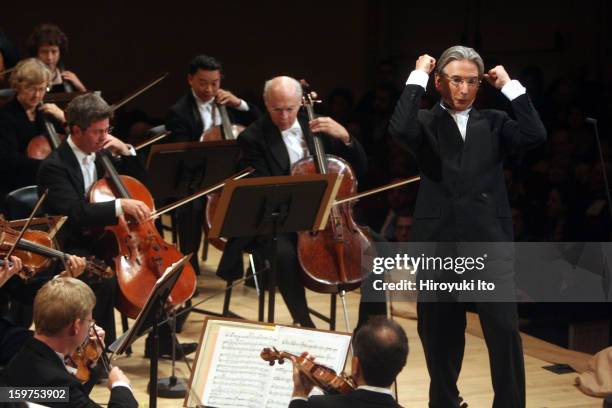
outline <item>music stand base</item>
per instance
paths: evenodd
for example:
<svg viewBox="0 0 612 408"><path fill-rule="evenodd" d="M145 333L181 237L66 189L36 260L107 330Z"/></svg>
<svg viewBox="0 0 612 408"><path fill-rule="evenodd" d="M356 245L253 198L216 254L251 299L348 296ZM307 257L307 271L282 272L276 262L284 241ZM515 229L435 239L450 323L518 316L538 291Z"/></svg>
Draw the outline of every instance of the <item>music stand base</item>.
<svg viewBox="0 0 612 408"><path fill-rule="evenodd" d="M160 378L157 384L157 390L158 388L157 396L161 398L167 398L176 399L185 398L187 391L187 385L185 380L181 378L173 377L163 377L165 378Z"/></svg>

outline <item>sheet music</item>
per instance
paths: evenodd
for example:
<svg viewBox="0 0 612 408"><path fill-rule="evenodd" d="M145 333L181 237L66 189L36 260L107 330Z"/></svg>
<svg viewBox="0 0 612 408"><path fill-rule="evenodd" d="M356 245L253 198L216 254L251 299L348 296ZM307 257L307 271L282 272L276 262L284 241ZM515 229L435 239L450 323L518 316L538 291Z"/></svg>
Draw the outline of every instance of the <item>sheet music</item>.
<svg viewBox="0 0 612 408"><path fill-rule="evenodd" d="M278 335L276 330L249 329L233 327L221 327L205 389L203 401L205 405L217 407L232 407L259 408L265 397L265 391L268 387L271 380L271 366L260 358L260 353L263 348L275 343Z"/></svg>
<svg viewBox="0 0 612 408"><path fill-rule="evenodd" d="M219 328L219 333L213 353L212 360L201 400L207 406L223 408L286 408L289 404L293 387L292 372L292 363L288 360L283 364L270 365L259 356L262 348L275 346L279 350L286 351L298 355L305 351L317 357L317 361L330 367L338 372L342 371L351 337L337 334L277 326L273 329L223 326Z"/></svg>

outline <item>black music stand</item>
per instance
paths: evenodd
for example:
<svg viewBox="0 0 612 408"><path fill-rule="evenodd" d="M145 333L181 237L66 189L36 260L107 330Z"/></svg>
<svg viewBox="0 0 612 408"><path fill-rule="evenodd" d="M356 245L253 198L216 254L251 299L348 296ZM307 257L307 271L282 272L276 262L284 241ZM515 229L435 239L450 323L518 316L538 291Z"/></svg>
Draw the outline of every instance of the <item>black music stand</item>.
<svg viewBox="0 0 612 408"><path fill-rule="evenodd" d="M316 231L324 229L332 205L340 185L338 174L314 175L265 177L235 180L229 180L224 188L216 210L209 235L213 238L224 237L228 238L271 235L271 254L268 287L269 291L268 308L268 322L273 324L277 265L276 257L278 234L302 231Z"/></svg>
<svg viewBox="0 0 612 408"><path fill-rule="evenodd" d="M150 366L149 399L149 407L156 408L158 389L158 361L159 343L158 326L164 319L166 302L183 269L184 265L188 262L192 255L190 254L185 256L175 263L166 269L163 275L158 279L149 296L146 303L131 328L114 342L109 348L113 352L112 356L123 354L137 339L146 334L151 330L153 334L152 350L152 354Z"/></svg>
<svg viewBox="0 0 612 408"><path fill-rule="evenodd" d="M153 197L159 202L170 198L187 196L216 184L236 173L236 163L240 154L240 149L235 140L229 141L197 142L185 142L158 144L152 145L147 161L146 166L151 183L150 188Z"/></svg>

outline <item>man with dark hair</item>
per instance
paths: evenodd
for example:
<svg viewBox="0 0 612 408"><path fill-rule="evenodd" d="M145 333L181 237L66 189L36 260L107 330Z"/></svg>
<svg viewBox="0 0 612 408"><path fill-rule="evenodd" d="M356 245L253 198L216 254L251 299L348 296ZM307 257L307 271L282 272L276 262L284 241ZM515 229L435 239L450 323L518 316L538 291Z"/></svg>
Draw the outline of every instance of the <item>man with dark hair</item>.
<svg viewBox="0 0 612 408"><path fill-rule="evenodd" d="M399 407L393 396L390 388L397 376L405 366L409 349L407 336L401 326L383 316L377 316L372 318L358 329L353 338L353 349L354 355L351 362L351 375L358 389L346 395L328 395L308 397L314 385L294 364L294 387L290 408L339 407L359 408L364 407Z"/></svg>
<svg viewBox="0 0 612 408"><path fill-rule="evenodd" d="M40 165L37 180L40 194L48 189L49 193L44 206L49 213L68 216L66 223L60 231L58 236L67 252L85 256L95 254L99 246L89 231L93 228L117 224L119 216L128 215L139 221L147 220L151 210L142 202L134 199L119 199L98 203L90 203L87 199L86 194L92 185L103 176L102 169L97 169L94 154L103 148L109 149L114 155L122 156L120 173L144 177L144 172L132 148L110 134L109 122L113 112L102 98L94 94L86 94L74 98L68 106L66 112L70 136ZM117 280L113 278L99 282L89 281L99 300L94 309L94 317L104 329L110 342L114 341L115 337L114 309Z"/></svg>
<svg viewBox="0 0 612 408"><path fill-rule="evenodd" d="M198 55L191 61L187 78L190 90L175 103L168 111L165 122L166 129L172 132L166 142L185 142L202 140L203 135L215 127L221 126L221 117L219 111L219 105L226 105L230 122L246 126L259 117L260 113L257 107L242 100L229 91L221 88L222 72L222 64L212 56ZM204 200L200 199L184 205L177 209L179 246L183 253L194 253L191 262L197 274L199 274L199 265L197 253L199 248L202 235Z"/></svg>
<svg viewBox="0 0 612 408"><path fill-rule="evenodd" d="M511 216L504 179L503 160L508 154L533 148L546 140L546 131L523 86L517 80L511 80L503 66L499 65L485 72L483 60L473 48L455 45L443 52L437 64L435 59L426 54L419 57L390 121L389 132L401 145L409 149L417 158L421 177L414 215L411 241L444 243L436 246L447 255L457 256L466 243L485 243L490 242L511 244L513 240ZM430 379L429 408L459 408L459 391L456 384L461 368L465 345L466 305L440 292L432 292L428 302L424 297L430 293L419 293L418 314L418 331L424 348ZM516 304L502 301L491 296L487 300L480 297L475 302L489 352L493 387L495 394L493 407L525 407L525 383L524 364ZM504 112L490 109L479 111L472 107L483 78L511 101L516 120ZM514 292L511 255L495 258L489 253L485 274L495 273L496 288L509 288L504 294ZM441 94L441 101L430 110L419 109L429 78L435 67L435 89ZM437 278L420 270L416 279ZM443 279L453 279L454 272L450 271Z"/></svg>

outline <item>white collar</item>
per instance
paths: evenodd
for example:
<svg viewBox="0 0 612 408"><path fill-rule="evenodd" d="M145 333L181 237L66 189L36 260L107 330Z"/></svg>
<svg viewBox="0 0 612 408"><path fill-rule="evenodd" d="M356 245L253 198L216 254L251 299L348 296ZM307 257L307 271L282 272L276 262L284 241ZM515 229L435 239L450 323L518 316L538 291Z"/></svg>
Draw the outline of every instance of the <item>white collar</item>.
<svg viewBox="0 0 612 408"><path fill-rule="evenodd" d="M77 147L70 135L67 140L68 145L70 146L72 150L76 157L79 164L83 164L85 158L86 159L90 161L94 161L95 159L95 153L87 154Z"/></svg>
<svg viewBox="0 0 612 408"><path fill-rule="evenodd" d="M361 389L369 391L374 392L385 394L387 394L393 396L393 394L390 388L380 387L366 385L362 385L357 387L357 389Z"/></svg>
<svg viewBox="0 0 612 408"><path fill-rule="evenodd" d="M445 106L441 100L440 105L444 110L445 110L451 114L455 115L464 116L468 116L472 109L471 105L468 109L461 111L459 111L453 110Z"/></svg>
<svg viewBox="0 0 612 408"><path fill-rule="evenodd" d="M300 134L302 131L299 122L296 117L296 119L291 127L285 130L281 131L282 135L286 136L285 135L297 133L294 131L299 131Z"/></svg>
<svg viewBox="0 0 612 408"><path fill-rule="evenodd" d="M209 105L214 101L214 97L208 100L209 101L204 101L202 100L198 97L193 89L191 89L192 94L194 97L198 105Z"/></svg>

